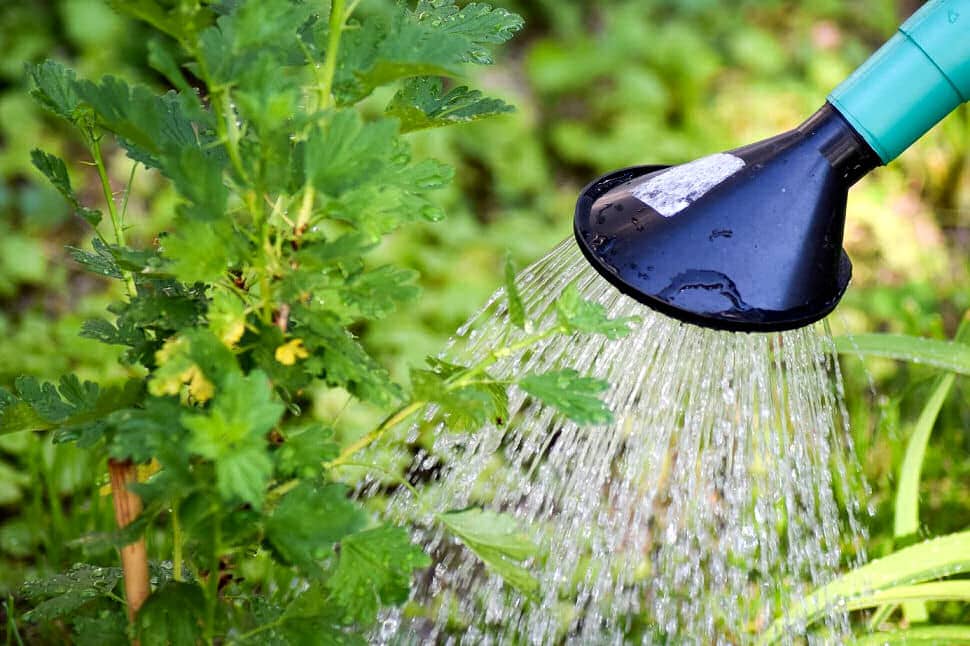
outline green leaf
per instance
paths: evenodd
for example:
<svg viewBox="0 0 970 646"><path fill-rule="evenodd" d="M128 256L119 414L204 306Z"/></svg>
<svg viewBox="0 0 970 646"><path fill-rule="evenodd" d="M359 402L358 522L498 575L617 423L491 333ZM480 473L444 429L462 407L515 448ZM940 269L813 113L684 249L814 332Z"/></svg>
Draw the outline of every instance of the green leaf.
<svg viewBox="0 0 970 646"><path fill-rule="evenodd" d="M169 581L162 587L151 594L137 614L137 633L141 643L145 646L165 646L175 644L198 644L203 640L203 627L206 602L203 590L195 583Z"/></svg>
<svg viewBox="0 0 970 646"><path fill-rule="evenodd" d="M0 434L24 431L58 430L58 440L78 439L90 430L102 431L102 419L112 412L129 406L141 398L143 392L139 380L131 380L120 387L100 388L92 382L80 382L73 374L62 377L57 387L51 383L41 383L32 377L19 377L15 382L15 394L0 389Z"/></svg>
<svg viewBox="0 0 970 646"><path fill-rule="evenodd" d="M183 4L183 10L171 11L166 4L153 0L108 0L108 4L120 12L124 13L144 22L175 39L190 41L212 20L213 16L211 10L196 6L185 7Z"/></svg>
<svg viewBox="0 0 970 646"><path fill-rule="evenodd" d="M387 114L400 120L401 131L405 133L423 129L433 128L474 121L499 114L513 112L514 108L499 99L485 97L479 90L472 90L465 86L456 87L443 94L443 83L439 77L422 77L408 80L392 99L385 109Z"/></svg>
<svg viewBox="0 0 970 646"><path fill-rule="evenodd" d="M184 384L188 387L188 393L199 402L206 402L213 396L216 385L228 388L224 383L230 375L239 378L239 366L232 352L207 328L192 328L192 321L183 325L186 330L177 335L169 337L155 355L156 368L151 375L148 384L148 391L157 396L179 395Z"/></svg>
<svg viewBox="0 0 970 646"><path fill-rule="evenodd" d="M486 374L481 375L475 382L465 386L457 387L446 382L447 377L456 374L451 371L439 372L439 368L435 370L412 369L411 374L412 395L414 400L431 402L439 406L439 415L450 430L460 432L477 430L489 422L500 426L508 417L508 397L505 383L495 382Z"/></svg>
<svg viewBox="0 0 970 646"><path fill-rule="evenodd" d="M38 149L33 149L31 153L32 163L40 172L44 174L55 188L72 206L78 215L95 228L101 220L102 216L100 211L84 207L79 201L71 185L66 166L62 159Z"/></svg>
<svg viewBox="0 0 970 646"><path fill-rule="evenodd" d="M173 169L169 158L177 159L183 150L198 148L199 143L192 124L183 111L181 103L175 93L157 95L145 86L137 85L130 87L124 80L111 76L105 76L98 84L84 79L73 84L79 98L93 109L98 125L120 137L131 158L170 176Z"/></svg>
<svg viewBox="0 0 970 646"><path fill-rule="evenodd" d="M900 467L894 507L894 538L899 539L913 535L919 530L919 490L921 471L927 445L938 414L955 381L955 374L949 373L938 378L936 385L931 395L927 400L907 444L903 461ZM903 606L904 615L909 624L927 621L928 615L925 605L920 603L908 603Z"/></svg>
<svg viewBox="0 0 970 646"><path fill-rule="evenodd" d="M195 97L195 93L186 80L180 69L180 65L176 60L176 55L165 40L154 38L147 42L147 59L150 66L164 76L174 87L178 89L182 96L190 96ZM195 105L201 107L196 100Z"/></svg>
<svg viewBox="0 0 970 646"><path fill-rule="evenodd" d="M205 287L200 285L192 286L185 285L172 280L152 280L138 282L136 295L126 304L115 304L109 307L110 311L118 315L118 328L123 329L130 327L153 330L157 339L165 339L173 333L195 327L202 321L206 308ZM183 334L194 337L202 352L202 346L219 348L220 342L211 334L204 343L201 335L191 331ZM232 357L227 352L224 356Z"/></svg>
<svg viewBox="0 0 970 646"><path fill-rule="evenodd" d="M406 601L409 595L412 571L430 565L431 560L419 547L412 544L405 530L397 527L384 526L349 535L340 542L338 564L327 584L333 598L345 611L347 620L367 625L375 621L379 605L397 605Z"/></svg>
<svg viewBox="0 0 970 646"><path fill-rule="evenodd" d="M355 308L361 317L376 319L384 318L402 304L417 298L420 290L414 283L418 275L415 271L387 265L373 270L359 273L349 277L339 290L342 300Z"/></svg>
<svg viewBox="0 0 970 646"><path fill-rule="evenodd" d="M400 399L402 395L400 387L392 382L388 374L331 315L301 309L293 312L293 319L300 322L302 326L296 334L303 339L312 356L303 362L309 373L320 376L330 385L342 387L364 400L380 405L386 405Z"/></svg>
<svg viewBox="0 0 970 646"><path fill-rule="evenodd" d="M326 588L312 583L308 590L299 595L285 610L279 619L280 625L279 632L290 646L365 646L366 640L360 635L344 629L345 619L342 609L332 602ZM265 640L252 643L265 643Z"/></svg>
<svg viewBox="0 0 970 646"><path fill-rule="evenodd" d="M231 224L227 221L215 223L198 220L184 220L180 218L177 232L163 237L161 250L164 256L170 262L167 268L178 280L188 283L202 282L211 283L216 282L227 274L229 268L237 262L239 256L235 242L236 235Z"/></svg>
<svg viewBox="0 0 970 646"><path fill-rule="evenodd" d="M573 369L562 370L527 376L519 380L518 385L527 393L556 408L568 418L578 424L608 424L614 417L604 402L596 396L609 388L608 382L595 378L582 376Z"/></svg>
<svg viewBox="0 0 970 646"><path fill-rule="evenodd" d="M488 45L504 43L523 27L524 23L521 17L502 8L495 8L483 3L470 3L461 7L456 6L454 0L419 0L412 15L418 22L433 27L437 35L443 33L449 36L464 39L467 47L459 59L463 62L471 62L479 64L492 64L492 60Z"/></svg>
<svg viewBox="0 0 970 646"><path fill-rule="evenodd" d="M376 88L404 78L424 76L454 76L462 74L462 63L488 64L492 62L489 45L503 43L522 27L522 18L503 9L494 9L483 3L471 3L459 8L450 0L421 0L413 12L399 7L382 16L370 16L367 29L347 30L343 37L334 92L342 105L359 102Z"/></svg>
<svg viewBox="0 0 970 646"><path fill-rule="evenodd" d="M305 145L304 169L308 180L319 190L330 195L337 196L384 173L393 163L391 158L397 154L400 145L396 137L397 125L394 121L386 119L364 123L356 110L340 110L334 114L325 130L312 132Z"/></svg>
<svg viewBox="0 0 970 646"><path fill-rule="evenodd" d="M868 334L847 335L835 337L835 347L838 352L851 356L875 356L901 360L917 364L923 364L965 375L970 375L970 346L955 342L893 334L872 333Z"/></svg>
<svg viewBox="0 0 970 646"><path fill-rule="evenodd" d="M95 254L72 246L65 247L75 261L84 266L87 271L95 274L118 279L123 278L123 274L116 261L109 247L99 238L93 238L92 244Z"/></svg>
<svg viewBox="0 0 970 646"><path fill-rule="evenodd" d="M80 336L100 341L106 344L134 347L144 343L146 337L143 330L135 327L128 321L121 322L121 326L117 327L102 319L89 319L82 324Z"/></svg>
<svg viewBox="0 0 970 646"><path fill-rule="evenodd" d="M186 431L178 421L183 409L175 398L157 398L149 397L142 408L129 408L116 411L108 417L108 422L115 432L109 444L109 453L114 459L130 459L137 463L144 463L153 458L158 458L167 469L189 460L182 448L186 439Z"/></svg>
<svg viewBox="0 0 970 646"><path fill-rule="evenodd" d="M311 425L302 429L287 429L284 443L275 451L276 467L278 473L285 476L293 476L312 477L320 473L323 463L335 458L339 453L339 446L335 443L333 430L319 425Z"/></svg>
<svg viewBox="0 0 970 646"><path fill-rule="evenodd" d="M863 636L850 642L851 646L893 646L897 645L918 646L941 646L945 645L954 646L962 644L970 644L970 625L934 625L887 632L881 632Z"/></svg>
<svg viewBox="0 0 970 646"><path fill-rule="evenodd" d="M326 484L304 481L283 497L279 504L271 513L266 522L267 539L285 561L300 566L303 571L310 574L320 574L320 569L317 563L333 553L333 544L350 534L358 531L367 523L367 516L357 505L348 499L349 488L341 484Z"/></svg>
<svg viewBox="0 0 970 646"><path fill-rule="evenodd" d="M76 111L80 101L75 90L76 78L73 71L54 61L48 60L39 65L27 65L27 71L33 81L34 87L29 94L45 108L58 116L74 123L76 119Z"/></svg>
<svg viewBox="0 0 970 646"><path fill-rule="evenodd" d="M518 522L512 516L478 508L471 508L463 510L441 513L436 516L441 523L484 562L488 568L503 578L509 585L530 596L534 596L539 588L538 581L522 563L536 555L537 547L529 535L521 530Z"/></svg>
<svg viewBox="0 0 970 646"><path fill-rule="evenodd" d="M970 601L970 581L948 580L911 585L897 586L854 597L846 603L845 608L850 611L878 606L885 604L904 604L911 602L946 601L950 600L963 601Z"/></svg>
<svg viewBox="0 0 970 646"><path fill-rule="evenodd" d="M273 468L265 436L278 421L285 408L274 396L267 378L262 372L257 371L245 376L235 372L229 374L222 383L218 394L206 414L184 414L181 421L192 433L188 448L198 454L215 462L216 482L221 495L228 500L240 499L258 509L261 505Z"/></svg>
<svg viewBox="0 0 970 646"><path fill-rule="evenodd" d="M247 302L235 293L225 289L213 289L206 315L210 329L219 340L228 347L234 346L245 333L247 318L246 308Z"/></svg>
<svg viewBox="0 0 970 646"><path fill-rule="evenodd" d="M434 160L412 163L408 146L397 135L397 123L390 118L364 123L356 110L339 110L332 115L325 127L313 126L303 148L302 160L306 180L324 195L326 212L330 217L348 223L364 236L365 242L372 243L402 224L421 218L431 220L440 219L440 209L431 203L425 195L428 191L443 187L451 178L452 169Z"/></svg>
<svg viewBox="0 0 970 646"><path fill-rule="evenodd" d="M907 586L970 571L970 532L960 532L938 538L927 540L852 570L818 589L808 596L787 606L784 616L776 620L760 637L758 644L769 644L783 639L790 627L804 622L809 625L824 616L828 608L838 605L855 606L860 603L866 606L892 602L889 598L871 602L874 594L899 586Z"/></svg>
<svg viewBox="0 0 970 646"><path fill-rule="evenodd" d="M296 37L298 28L309 18L315 9L314 5L307 3L296 3L289 0L263 0L256 2L245 2L238 5L238 10L233 13L230 20L222 19L220 25L224 31L231 31L233 52L240 52L247 49L263 49L269 47L278 47L282 44L287 44Z"/></svg>
<svg viewBox="0 0 970 646"><path fill-rule="evenodd" d="M58 574L39 580L27 580L20 591L27 598L37 604L23 616L26 620L34 622L50 622L69 615L90 601L105 596L111 592L122 578L121 568L95 566L88 564L79 563L71 567L67 572Z"/></svg>
<svg viewBox="0 0 970 646"><path fill-rule="evenodd" d="M128 622L123 609L119 606L112 610L101 610L96 618L81 615L71 617L73 642L77 646L130 646L130 642L127 632Z"/></svg>
<svg viewBox="0 0 970 646"><path fill-rule="evenodd" d="M510 255L506 255L505 270L505 290L510 321L518 328L524 329L526 323L524 307L521 298L521 296L515 283L515 267Z"/></svg>
<svg viewBox="0 0 970 646"><path fill-rule="evenodd" d="M605 309L602 305L585 300L580 296L577 286L573 283L566 288L556 302L557 315L559 323L568 332L577 332L591 334L601 334L612 340L624 337L631 331L631 325L640 320L636 317L627 317L610 319Z"/></svg>

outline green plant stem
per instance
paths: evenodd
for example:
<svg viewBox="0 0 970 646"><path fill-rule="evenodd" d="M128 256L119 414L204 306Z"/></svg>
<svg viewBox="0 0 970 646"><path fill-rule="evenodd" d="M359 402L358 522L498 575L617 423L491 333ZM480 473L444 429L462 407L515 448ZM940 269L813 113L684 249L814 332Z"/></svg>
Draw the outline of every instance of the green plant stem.
<svg viewBox="0 0 970 646"><path fill-rule="evenodd" d="M223 142L231 163L234 169L244 184L250 184L243 164L239 148L240 133L228 88L218 87L211 90L217 99L222 112L221 118L215 118L218 139Z"/></svg>
<svg viewBox="0 0 970 646"><path fill-rule="evenodd" d="M175 581L179 582L183 581L183 541L182 530L178 514L177 506L173 506L171 514L172 520L173 542L173 576Z"/></svg>
<svg viewBox="0 0 970 646"><path fill-rule="evenodd" d="M327 47L324 63L322 84L319 89L320 95L320 103L322 110L332 106L332 88L336 70L340 41L347 14L344 0L332 0Z"/></svg>
<svg viewBox="0 0 970 646"><path fill-rule="evenodd" d="M304 189L301 205L294 226L294 234L297 244L298 244L309 223L315 199L315 189L309 182Z"/></svg>
<svg viewBox="0 0 970 646"><path fill-rule="evenodd" d="M366 434L344 449L338 457L324 465L328 468L332 468L340 466L345 463L355 454L378 440L389 430L406 419L426 405L428 401L414 401L389 416L376 428Z"/></svg>
<svg viewBox="0 0 970 646"><path fill-rule="evenodd" d="M94 159L115 237L116 244L120 247L125 246L125 237L121 219L118 213L104 161L99 137L91 137L91 151ZM123 271L126 288L130 296L135 296L137 292L133 277L129 271Z"/></svg>
<svg viewBox="0 0 970 646"><path fill-rule="evenodd" d="M134 162L131 169L124 193L121 207L120 216L121 229L124 233L125 224L125 220L127 212L129 200L136 171L138 167L138 162Z"/></svg>
<svg viewBox="0 0 970 646"><path fill-rule="evenodd" d="M490 353L479 363L465 371L456 375L446 382L450 390L461 388L471 384L482 373L501 359L532 346L538 342L555 334L566 332L562 326L554 326L543 331L525 337L519 341L498 349Z"/></svg>
<svg viewBox="0 0 970 646"><path fill-rule="evenodd" d="M479 363L445 381L447 391L457 390L477 382L477 378L497 361L518 351L528 348L543 339L563 331L560 326L553 326L547 330L527 336L519 341L491 352ZM378 427L367 433L343 450L337 458L325 464L328 469L344 465L353 455L382 438L388 431L406 419L429 403L423 400L411 402L390 415Z"/></svg>
<svg viewBox="0 0 970 646"><path fill-rule="evenodd" d="M251 190L246 193L246 202L253 222L259 226L260 232L261 247L264 253L261 263L257 266L258 280L260 291L260 314L263 324L268 325L273 324L273 302L271 290L272 273L269 260L274 257L274 250L270 241L271 233L268 217L264 217L262 210L258 206L255 192Z"/></svg>

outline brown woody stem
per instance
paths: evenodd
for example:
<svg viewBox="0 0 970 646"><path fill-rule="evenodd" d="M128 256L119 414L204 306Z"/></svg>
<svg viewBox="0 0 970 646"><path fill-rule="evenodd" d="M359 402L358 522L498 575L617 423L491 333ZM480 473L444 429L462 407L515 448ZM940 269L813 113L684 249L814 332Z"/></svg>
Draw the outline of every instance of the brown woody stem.
<svg viewBox="0 0 970 646"><path fill-rule="evenodd" d="M138 611L150 594L148 564L145 540L142 536L136 541L120 548L129 619L133 624ZM142 511L141 499L127 488L129 484L137 481L136 467L130 460L124 461L109 460L110 483L113 495L115 517L119 528L123 528L135 520Z"/></svg>

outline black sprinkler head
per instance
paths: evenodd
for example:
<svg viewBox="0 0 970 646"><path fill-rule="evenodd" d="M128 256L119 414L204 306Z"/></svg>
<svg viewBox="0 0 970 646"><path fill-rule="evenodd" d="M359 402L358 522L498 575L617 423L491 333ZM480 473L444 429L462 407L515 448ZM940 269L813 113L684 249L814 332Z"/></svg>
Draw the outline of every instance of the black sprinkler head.
<svg viewBox="0 0 970 646"><path fill-rule="evenodd" d="M835 109L827 104L799 127L767 140L672 167L638 166L605 175L584 188L576 207L574 230L579 246L592 265L621 292L665 314L689 323L732 331L767 332L803 327L824 317L839 303L851 277L851 264L842 247L847 191L859 178L883 162Z"/></svg>

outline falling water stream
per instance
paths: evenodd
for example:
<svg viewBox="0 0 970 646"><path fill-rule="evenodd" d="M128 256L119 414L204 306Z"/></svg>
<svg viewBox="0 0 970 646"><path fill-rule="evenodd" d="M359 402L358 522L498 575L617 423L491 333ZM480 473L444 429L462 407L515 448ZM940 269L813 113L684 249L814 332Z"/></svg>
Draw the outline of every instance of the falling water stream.
<svg viewBox="0 0 970 646"><path fill-rule="evenodd" d="M610 382L605 399L615 416L611 424L580 427L520 391L511 392L509 422L458 435L441 428L411 462L412 478L436 474L425 492L435 511L477 505L512 514L533 531L541 554L529 566L540 582L538 597L527 600L433 523L426 502L418 506L407 489L398 489L391 497L388 515L426 527L417 536L437 562L419 579L414 599L434 609L431 619L388 615L379 640L391 643L670 643L726 644L747 643L804 592L830 579L848 552L861 555L860 470L853 461L833 344L824 324L773 334L730 333L686 325L654 312L618 292L592 269L569 239L516 279L527 311L539 329L555 324L554 300L574 280L585 298L602 304L612 316L640 317L631 335L613 342L601 336L552 337L497 363L490 371L496 378L572 367ZM442 357L469 365L526 333L510 327L502 289L457 334ZM828 642L847 631L847 619L834 608L827 622ZM414 427L400 441L415 440Z"/></svg>

